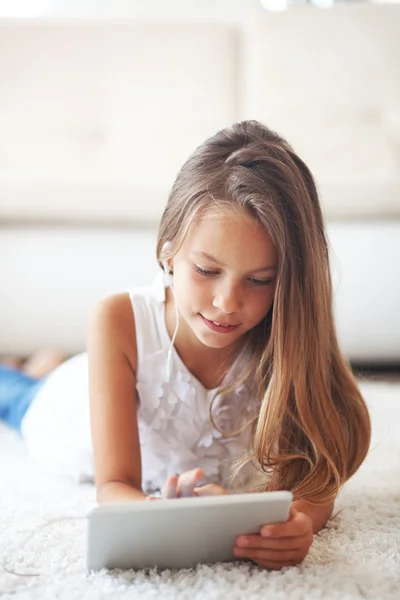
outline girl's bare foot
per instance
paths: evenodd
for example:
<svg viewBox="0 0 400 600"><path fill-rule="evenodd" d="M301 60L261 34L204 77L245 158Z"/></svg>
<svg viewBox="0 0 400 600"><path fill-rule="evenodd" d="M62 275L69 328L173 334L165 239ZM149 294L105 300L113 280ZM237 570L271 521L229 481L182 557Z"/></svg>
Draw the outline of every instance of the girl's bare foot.
<svg viewBox="0 0 400 600"><path fill-rule="evenodd" d="M43 377L52 371L66 360L68 356L53 348L43 348L33 353L26 361L23 366L23 371L32 377L39 378Z"/></svg>

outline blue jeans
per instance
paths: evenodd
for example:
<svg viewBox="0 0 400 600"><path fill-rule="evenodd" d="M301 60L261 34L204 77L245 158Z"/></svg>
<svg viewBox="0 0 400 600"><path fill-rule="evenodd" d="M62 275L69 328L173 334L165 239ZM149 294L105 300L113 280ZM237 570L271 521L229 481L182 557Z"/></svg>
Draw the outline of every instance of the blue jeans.
<svg viewBox="0 0 400 600"><path fill-rule="evenodd" d="M45 378L38 379L27 375L19 370L5 365L0 364L0 420L10 427L20 432L20 428L22 420L43 382Z"/></svg>

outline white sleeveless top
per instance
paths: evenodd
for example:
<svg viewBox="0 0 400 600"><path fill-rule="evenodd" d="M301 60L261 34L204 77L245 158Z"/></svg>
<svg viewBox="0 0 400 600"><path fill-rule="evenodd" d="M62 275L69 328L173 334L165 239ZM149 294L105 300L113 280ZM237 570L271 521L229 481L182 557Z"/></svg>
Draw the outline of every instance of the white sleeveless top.
<svg viewBox="0 0 400 600"><path fill-rule="evenodd" d="M174 348L172 352L172 366L170 378L167 373L167 357L171 341L166 327L165 314L165 279L160 273L151 287L133 289L129 293L135 317L137 352L138 359L136 376L137 384L138 420L142 465L142 485L145 492L156 492L161 489L168 475L200 467L204 470L206 482L215 482L229 488L230 465L247 450L249 437L248 430L234 438L226 438L210 423L209 406L217 390L208 390L191 374ZM43 466L79 481L93 480L94 472L90 430L87 353L83 353L68 360L54 371L43 384L23 420L21 429L29 454ZM252 403L243 385L233 396L228 405L220 403L218 396L213 405L213 419L224 432L234 431L249 416ZM241 488L252 470L250 466L242 470L234 486Z"/></svg>

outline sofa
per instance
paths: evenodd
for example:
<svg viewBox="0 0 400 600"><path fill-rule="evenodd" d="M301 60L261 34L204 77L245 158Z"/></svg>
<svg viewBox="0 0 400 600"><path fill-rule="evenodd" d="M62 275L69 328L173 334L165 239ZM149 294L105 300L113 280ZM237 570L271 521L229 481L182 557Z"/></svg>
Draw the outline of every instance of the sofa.
<svg viewBox="0 0 400 600"><path fill-rule="evenodd" d="M150 282L159 269L155 257L156 226L176 173L190 152L209 135L232 122L252 117L283 134L312 169L319 188L330 241L336 323L343 350L353 364L384 366L400 363L400 169L400 5L339 4L328 11L302 6L280 13L254 12L241 22L192 20L0 20L0 353L25 356L41 346L55 346L70 355L85 348L86 321L93 303L107 294Z"/></svg>

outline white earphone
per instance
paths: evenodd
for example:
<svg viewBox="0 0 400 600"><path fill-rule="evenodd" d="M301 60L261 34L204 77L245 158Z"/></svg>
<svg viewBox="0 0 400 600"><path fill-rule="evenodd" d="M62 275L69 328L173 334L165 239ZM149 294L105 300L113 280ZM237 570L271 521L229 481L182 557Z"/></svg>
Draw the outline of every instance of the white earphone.
<svg viewBox="0 0 400 600"><path fill-rule="evenodd" d="M172 373L172 360L173 356L172 354L176 337L179 327L179 313L175 296L173 280L171 274L167 260L163 258L162 263L163 269L168 279L172 294L174 298L174 302L176 322L175 329L171 341L167 356L167 377L169 381ZM166 241L162 248L162 255L171 247L171 242Z"/></svg>

